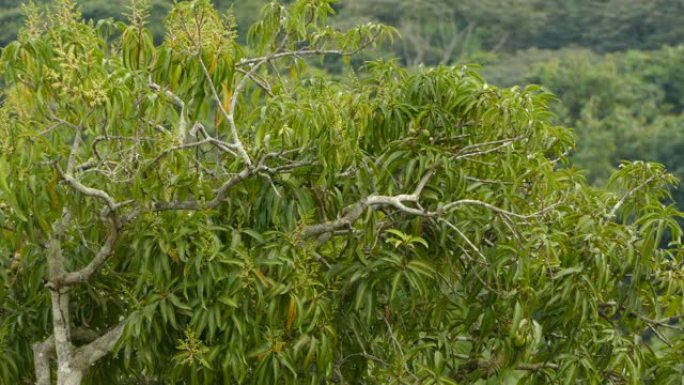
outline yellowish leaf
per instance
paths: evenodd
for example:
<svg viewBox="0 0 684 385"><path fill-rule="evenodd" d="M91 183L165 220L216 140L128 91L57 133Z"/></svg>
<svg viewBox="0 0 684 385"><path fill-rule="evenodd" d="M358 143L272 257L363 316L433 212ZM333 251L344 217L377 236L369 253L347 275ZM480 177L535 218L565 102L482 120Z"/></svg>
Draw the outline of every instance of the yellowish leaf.
<svg viewBox="0 0 684 385"><path fill-rule="evenodd" d="M224 111L229 111L232 100L232 93L228 85L227 81L222 82L222 92L223 98L221 103ZM216 126L218 127L223 121L223 114L219 111L217 111Z"/></svg>
<svg viewBox="0 0 684 385"><path fill-rule="evenodd" d="M290 298L287 315L287 321L286 326L288 330L291 329L292 326L296 318L297 312L297 306L296 301L294 296L292 295Z"/></svg>
<svg viewBox="0 0 684 385"><path fill-rule="evenodd" d="M269 286L269 284L266 276L262 273L260 269L255 269L254 272L255 275L264 286Z"/></svg>

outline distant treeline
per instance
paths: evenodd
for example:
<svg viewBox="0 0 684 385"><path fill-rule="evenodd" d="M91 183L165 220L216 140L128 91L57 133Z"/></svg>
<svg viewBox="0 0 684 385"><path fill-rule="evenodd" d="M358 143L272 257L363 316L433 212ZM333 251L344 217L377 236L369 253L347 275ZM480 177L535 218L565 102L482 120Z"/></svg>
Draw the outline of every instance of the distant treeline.
<svg viewBox="0 0 684 385"><path fill-rule="evenodd" d="M599 184L605 182L615 166L621 160L644 159L663 163L680 178L684 177L684 73L684 47L680 46L647 51L632 50L607 54L599 54L586 49L534 50L521 51L513 55L500 55L488 58L482 66L485 77L502 86L531 83L543 85L558 95L560 102L554 105L558 123L576 128L578 145L573 157L573 163L580 168L588 170L588 180ZM684 202L684 191L677 194L678 202Z"/></svg>
<svg viewBox="0 0 684 385"><path fill-rule="evenodd" d="M557 49L569 46L579 46L602 52L636 49L653 49L665 45L675 45L684 40L684 0L417 0L344 0L332 3L339 15L334 22L349 24L370 20L383 22L397 27L404 38L394 47L395 52L408 64L422 63L427 65L457 61L465 54L481 51L503 51L508 52L535 47L542 49ZM21 0L5 0L0 5L0 46L14 39L21 22ZM127 11L129 1L81 0L83 15L91 20L108 17L121 18ZM264 0L237 1L233 0L212 0L218 9L224 10L233 6L242 31L257 16L259 8L268 3ZM150 28L159 41L163 35L163 18L170 8L173 0L149 0L151 7ZM40 0L36 3L44 3L50 0Z"/></svg>

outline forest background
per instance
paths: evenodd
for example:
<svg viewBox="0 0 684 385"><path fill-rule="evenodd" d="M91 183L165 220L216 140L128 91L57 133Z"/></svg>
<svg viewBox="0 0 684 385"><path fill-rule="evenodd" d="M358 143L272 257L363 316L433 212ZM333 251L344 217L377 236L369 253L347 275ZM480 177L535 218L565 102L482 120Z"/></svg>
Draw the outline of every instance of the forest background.
<svg viewBox="0 0 684 385"><path fill-rule="evenodd" d="M577 152L570 156L575 166L586 171L588 182L599 185L605 182L620 161L637 159L661 162L674 174L684 180L684 46L684 0L347 0L336 3L337 17L331 22L341 27L372 21L393 25L402 36L395 44L354 58L355 65L379 56L395 57L408 67L438 65L479 65L484 78L498 86L540 84L554 93L559 100L553 107L558 124L574 128L577 134ZM245 39L248 29L266 0L212 0L219 10L233 9L238 23L239 39ZM0 1L0 47L14 40L22 22L21 0ZM129 1L81 0L82 9L85 19L125 18ZM158 42L163 38L164 19L173 2L169 0L152 0L150 28ZM340 59L330 58L320 67L332 74L339 74L344 68ZM680 207L684 207L684 189L673 194Z"/></svg>

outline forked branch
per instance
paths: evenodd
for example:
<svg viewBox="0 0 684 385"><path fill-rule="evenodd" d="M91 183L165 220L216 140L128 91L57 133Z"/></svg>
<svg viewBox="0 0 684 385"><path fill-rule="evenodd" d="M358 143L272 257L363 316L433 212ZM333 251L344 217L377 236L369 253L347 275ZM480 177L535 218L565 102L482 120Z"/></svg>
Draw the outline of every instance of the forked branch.
<svg viewBox="0 0 684 385"><path fill-rule="evenodd" d="M70 287L80 283L88 281L93 275L97 273L104 264L113 254L116 243L119 239L120 235L120 230L113 222L109 227L109 233L104 243L95 256L86 266L79 270L71 272L65 273L61 276L48 281L47 286L54 290L65 287Z"/></svg>
<svg viewBox="0 0 684 385"><path fill-rule="evenodd" d="M413 193L409 194L400 194L391 196L374 194L361 199L344 209L337 219L305 227L301 234L303 238L310 238L333 232L341 229L350 228L356 220L360 218L366 208L372 208L376 206L391 206L404 213L417 216L440 218L460 205L472 205L484 207L499 214L520 219L528 219L540 216L556 207L557 203L536 212L528 214L521 214L503 209L483 201L472 199L462 199L445 204L435 211L429 211L422 208L419 203L420 195L430 179L436 171L432 169L422 177ZM407 203L415 204L417 208L408 206Z"/></svg>

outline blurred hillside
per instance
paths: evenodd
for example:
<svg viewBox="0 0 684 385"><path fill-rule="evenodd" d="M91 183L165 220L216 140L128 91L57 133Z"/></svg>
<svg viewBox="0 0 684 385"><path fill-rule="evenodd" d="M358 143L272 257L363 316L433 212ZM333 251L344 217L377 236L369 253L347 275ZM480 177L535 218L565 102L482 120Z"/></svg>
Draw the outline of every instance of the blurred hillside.
<svg viewBox="0 0 684 385"><path fill-rule="evenodd" d="M349 0L340 2L340 18L352 22L367 20L379 21L396 26L403 36L402 42L395 47L395 51L406 64L420 64L430 65L457 62L471 54L478 52L511 52L533 48L554 50L569 47L583 47L598 52L655 49L665 45L676 45L684 40L684 1L678 0L412 0Z"/></svg>
<svg viewBox="0 0 684 385"><path fill-rule="evenodd" d="M488 52L513 52L530 48L547 49L559 49L572 46L587 48L599 52L654 49L662 46L679 44L684 38L684 1L680 0L343 0L333 4L338 13L337 22L341 24L355 24L371 20L396 26L404 38L394 48L396 54L407 64L433 65L458 61L466 55L481 51ZM88 19L114 18L122 19L127 11L129 0L80 0L83 14ZM15 38L21 22L21 0L5 0L0 2L0 45L4 45ZM244 32L251 20L255 19L260 8L269 2L264 0L212 0L218 9L225 10L232 7ZM150 26L158 40L163 36L163 19L173 0L148 0L151 5ZM49 0L33 0L39 4Z"/></svg>
<svg viewBox="0 0 684 385"><path fill-rule="evenodd" d="M623 159L643 159L663 162L680 177L684 177L684 50L680 45L684 40L684 0L345 0L333 4L338 13L334 22L341 26L377 21L395 26L402 37L391 46L367 53L352 63L359 64L366 59L396 57L406 66L479 64L488 82L501 86L539 83L556 94L560 101L555 107L558 121L577 130L579 147L572 157L574 165L588 170L587 178L594 183L604 183L611 171ZM220 10L232 9L238 21L240 38L245 38L249 26L267 2L263 0L214 0ZM15 38L21 24L20 0L5 0L0 5L0 45L4 45ZM125 18L128 1L81 0L83 16L89 19ZM164 29L163 20L172 0L151 0L149 24L157 42L163 41ZM340 73L343 64L333 58L325 62L327 71ZM684 203L684 193L677 193L677 200Z"/></svg>

